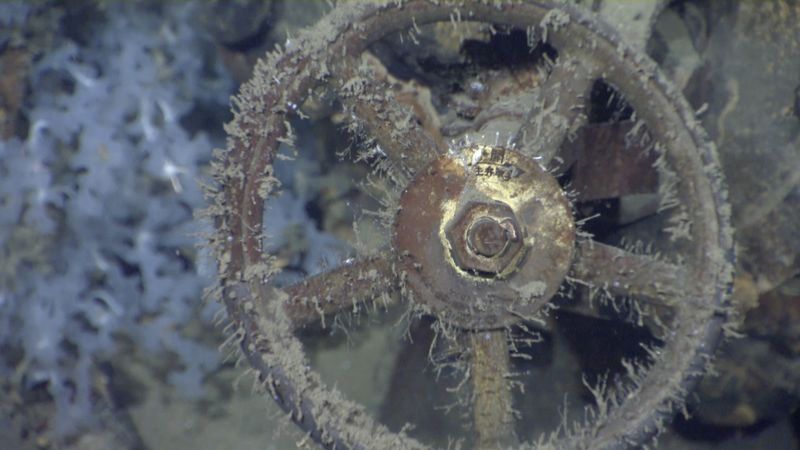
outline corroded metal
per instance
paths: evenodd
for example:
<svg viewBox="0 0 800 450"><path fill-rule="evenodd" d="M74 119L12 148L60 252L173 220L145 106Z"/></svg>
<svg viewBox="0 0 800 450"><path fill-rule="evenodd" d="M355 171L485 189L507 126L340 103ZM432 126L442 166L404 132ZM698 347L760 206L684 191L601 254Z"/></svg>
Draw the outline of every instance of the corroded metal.
<svg viewBox="0 0 800 450"><path fill-rule="evenodd" d="M693 302L695 298L691 289L693 285L685 268L675 264L660 260L656 256L636 254L619 248L593 241L580 242L575 264L573 268L573 275L584 283L599 289L605 289L614 294L631 296L647 302L674 307L678 306L681 302Z"/></svg>
<svg viewBox="0 0 800 450"><path fill-rule="evenodd" d="M560 57L545 81L538 89L532 106L514 139L515 145L528 155L537 157L542 164L549 166L564 143L572 138L577 130L586 123L588 99L593 84L600 77L600 69L592 59L577 59L573 57Z"/></svg>
<svg viewBox="0 0 800 450"><path fill-rule="evenodd" d="M357 312L366 303L383 296L387 296L397 288L397 280L392 267L392 259L385 257L371 257L356 261L349 262L329 271L316 275L284 288L289 300L283 305L287 315L292 321L295 327L299 327L311 322L321 320L324 324L325 316L349 310Z"/></svg>
<svg viewBox="0 0 800 450"><path fill-rule="evenodd" d="M444 320L465 328L476 329L494 328L514 323L526 316L533 316L555 293L568 270L573 254L575 227L568 201L556 180L536 162L511 149L478 145L464 148L455 155L439 158L413 180L401 197L401 208L395 221L394 243L401 255L401 264L407 275L407 281L415 295L414 301L424 305ZM469 249L467 232L476 221L488 217L511 226L516 237L499 259L479 255Z"/></svg>
<svg viewBox="0 0 800 450"><path fill-rule="evenodd" d="M265 180L280 143L288 135L286 120L293 104L302 104L313 86L326 78L341 56L358 54L371 43L394 32L433 22L452 20L463 12L470 18L498 25L547 29L546 41L559 51L560 66L569 73L572 61L589 61L583 68L603 67L602 76L621 90L655 138L665 146L665 159L681 178L675 192L692 226L687 231L694 246L685 256L689 281L703 307L679 307L671 340L637 379L637 390L609 409L573 433L557 436L557 448L616 448L645 441L659 425L665 405L674 403L702 370L726 320L719 312L725 305L730 279L732 247L728 208L715 151L695 122L694 113L648 58L622 44L613 30L568 4L467 2L455 4L415 0L400 2L344 4L321 22L316 31L299 37L285 53L277 53L256 69L254 80L244 86L235 103L241 106L229 128L229 151L222 154L216 177L224 190L212 193L216 202L210 213L218 230L212 240L219 261L222 296L239 345L269 393L311 437L328 448L428 448L403 433L392 433L335 390L327 389L310 367L283 308L289 297L264 283L269 267L262 253L263 200L270 195ZM557 182L534 161L513 151L496 148L469 148L450 156L441 156L421 169L402 197L393 240L399 255L398 270L416 301L439 318L472 330L495 328L535 312L554 294L570 263L574 249L575 229L569 209ZM465 204L471 201L500 201L509 205L528 239L526 256L510 276L487 279L457 269L447 248L446 225ZM546 151L543 161L555 155L557 144L575 128L568 117L567 126L538 135L545 141L530 143ZM546 101L529 117L550 124ZM559 115L572 115L576 95L566 95L566 109L559 107ZM475 418L478 434L487 435L492 425ZM505 374L494 372L488 382L499 385ZM571 94L581 91L586 84L577 83Z"/></svg>
<svg viewBox="0 0 800 450"><path fill-rule="evenodd" d="M456 266L473 275L495 277L514 269L513 264L519 262L524 255L525 246L523 229L509 206L500 202L489 203L481 202L469 202L462 210L446 227L447 242L450 247L450 254Z"/></svg>
<svg viewBox="0 0 800 450"><path fill-rule="evenodd" d="M341 93L342 100L352 110L360 124L364 126L369 137L376 140L382 153L390 160L397 169L403 168L411 173L415 173L444 151L417 121L411 119L413 113L399 104L389 84L385 81L376 79L372 75L359 72L361 66L354 57L340 59L331 67L334 74L334 82ZM404 139L398 139L398 126L403 123L402 135ZM359 88L344 88L355 83Z"/></svg>
<svg viewBox="0 0 800 450"><path fill-rule="evenodd" d="M477 255L489 258L495 258L503 255L512 243L519 242L519 225L514 221L507 218L500 221L493 217L486 216L480 218L471 224L466 234L467 238L466 243L469 250Z"/></svg>
<svg viewBox="0 0 800 450"><path fill-rule="evenodd" d="M490 450L518 445L514 430L514 417L511 391L506 378L510 371L509 348L505 329L470 333L470 374L472 381L474 401L473 406L473 419L475 426L475 450Z"/></svg>

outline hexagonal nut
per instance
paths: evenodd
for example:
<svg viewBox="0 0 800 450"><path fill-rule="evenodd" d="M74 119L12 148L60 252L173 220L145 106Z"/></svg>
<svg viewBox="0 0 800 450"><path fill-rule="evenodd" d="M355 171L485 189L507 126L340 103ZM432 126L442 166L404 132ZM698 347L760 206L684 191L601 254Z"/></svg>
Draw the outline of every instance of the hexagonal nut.
<svg viewBox="0 0 800 450"><path fill-rule="evenodd" d="M525 248L524 230L510 207L504 203L498 202L493 203L473 201L464 205L446 227L445 234L450 246L450 253L455 263L459 268L475 275L493 277L503 274L514 263L520 260L520 254ZM512 235L502 251L495 256L489 257L482 255L475 251L470 244L468 234L472 225L487 218L492 219L506 227L511 226L514 231L509 231Z"/></svg>

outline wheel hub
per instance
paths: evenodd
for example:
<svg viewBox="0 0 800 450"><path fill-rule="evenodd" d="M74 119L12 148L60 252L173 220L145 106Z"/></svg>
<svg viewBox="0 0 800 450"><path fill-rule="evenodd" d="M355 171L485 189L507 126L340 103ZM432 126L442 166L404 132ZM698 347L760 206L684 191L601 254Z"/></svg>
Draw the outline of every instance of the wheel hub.
<svg viewBox="0 0 800 450"><path fill-rule="evenodd" d="M534 314L555 294L569 267L574 253L575 227L569 203L556 180L533 160L511 149L478 145L474 145L435 160L417 175L401 196L401 207L395 221L394 243L401 254L401 263L417 304L455 325L473 330L502 327Z"/></svg>

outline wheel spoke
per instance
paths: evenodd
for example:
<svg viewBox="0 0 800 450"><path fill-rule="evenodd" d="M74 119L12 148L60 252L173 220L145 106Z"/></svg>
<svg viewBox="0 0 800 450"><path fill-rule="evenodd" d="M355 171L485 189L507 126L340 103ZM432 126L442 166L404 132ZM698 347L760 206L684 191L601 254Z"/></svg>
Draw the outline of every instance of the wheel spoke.
<svg viewBox="0 0 800 450"><path fill-rule="evenodd" d="M509 347L505 329L475 332L470 332L470 375L473 387L473 417L476 436L476 449L483 450L502 448L516 444L513 416L511 386L507 379L510 370Z"/></svg>
<svg viewBox="0 0 800 450"><path fill-rule="evenodd" d="M514 142L521 151L538 159L541 164L548 166L558 153L565 140L576 132L587 120L586 109L591 88L599 73L594 67L585 62L574 59L559 58L548 77L537 90L537 95L524 123L517 132Z"/></svg>
<svg viewBox="0 0 800 450"><path fill-rule="evenodd" d="M568 153L577 155L572 178L572 184L577 193L577 199L583 201L614 198L635 194L647 194L657 192L658 186L658 175L653 166L657 158L656 153L647 151L647 142L641 139L628 139L635 125L630 122L619 122L586 126L579 131L575 141L565 144Z"/></svg>
<svg viewBox="0 0 800 450"><path fill-rule="evenodd" d="M332 68L334 83L343 103L354 114L351 118L357 125L365 128L368 135L375 139L381 152L396 166L405 168L413 174L423 167L442 151L441 136L434 136L418 122L430 122L424 117L418 117L423 113L417 108L406 107L399 101L394 93L391 85L387 80L388 75L382 77L377 74L386 72L376 67L380 64L374 57L370 60L344 57L342 62Z"/></svg>
<svg viewBox="0 0 800 450"><path fill-rule="evenodd" d="M350 309L356 310L361 306L391 292L397 285L391 262L387 257L372 257L348 263L337 268L311 277L282 289L288 294L289 299L285 305L285 311L297 329L316 320L324 320L324 316Z"/></svg>
<svg viewBox="0 0 800 450"><path fill-rule="evenodd" d="M573 276L581 282L595 288L604 289L615 295L625 295L652 304L673 308L688 306L695 298L690 287L691 283L685 270L677 265L661 261L654 256L635 254L616 247L607 245L594 241L584 241L578 245L577 260L573 268Z"/></svg>

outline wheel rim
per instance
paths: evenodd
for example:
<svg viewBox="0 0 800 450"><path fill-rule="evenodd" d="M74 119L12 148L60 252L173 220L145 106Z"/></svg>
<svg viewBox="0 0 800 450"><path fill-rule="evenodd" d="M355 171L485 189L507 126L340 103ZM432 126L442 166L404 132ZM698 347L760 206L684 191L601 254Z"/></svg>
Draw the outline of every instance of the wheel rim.
<svg viewBox="0 0 800 450"><path fill-rule="evenodd" d="M301 427L326 446L361 448L426 448L406 435L391 433L338 393L327 390L305 362L300 342L293 335L292 311L282 306L304 292L280 292L267 286L272 271L267 257L261 250L263 204L275 182L270 169L280 140L288 134L284 117L300 104L310 88L332 74L342 88L351 73L336 55L357 56L369 43L395 31L434 21L450 20L457 15L518 27L538 26L547 31L547 41L576 61L571 71L598 70L592 74L610 81L625 93L648 128L664 146L664 153L671 166L680 169L679 196L686 208L694 250L680 276L692 287L682 292L695 301L677 307L675 334L680 338L668 343L647 371L637 375L636 386L627 394L631 397L604 413L601 421L588 424L556 441L559 447L617 447L640 441L656 431L662 414L679 402L683 392L704 369L709 351L715 346L724 320L724 308L730 285L732 248L726 199L714 149L696 123L690 109L649 60L624 47L611 30L591 20L577 10L538 3L511 4L498 7L480 4L466 6L438 5L424 1L413 1L400 5L354 5L338 9L284 53L274 54L257 67L254 79L243 87L237 102L239 110L228 130L230 138L229 151L221 156L217 178L224 190L212 193L216 204L209 209L218 229L211 242L220 263L220 286L215 293L221 297L236 328L235 338L266 389ZM443 151L414 127L400 145L415 149L401 158L409 173L416 172ZM539 145L534 151L547 157L556 145L548 141L562 139L570 129L551 123L549 128L561 130L553 136L538 134L534 145L523 132L519 146ZM392 259L366 262L363 268L395 281ZM607 261L609 256L601 251L578 247L585 261ZM584 66L591 53L606 58L602 68ZM323 292L310 308L316 311L327 306ZM371 127L377 136L392 133L378 124ZM356 110L369 111L374 105L357 105ZM576 271L586 270L586 264L576 263ZM370 274L356 279L370 284ZM356 95L345 91L343 97Z"/></svg>

